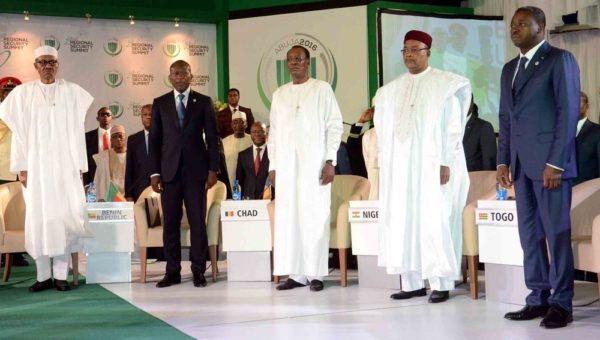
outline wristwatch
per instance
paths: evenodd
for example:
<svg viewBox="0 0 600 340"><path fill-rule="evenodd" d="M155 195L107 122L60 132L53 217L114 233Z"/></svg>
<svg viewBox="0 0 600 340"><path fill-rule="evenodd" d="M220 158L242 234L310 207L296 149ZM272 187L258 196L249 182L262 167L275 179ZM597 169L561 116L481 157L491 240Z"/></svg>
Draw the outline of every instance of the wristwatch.
<svg viewBox="0 0 600 340"><path fill-rule="evenodd" d="M328 163L335 167L336 165L337 167L337 162L333 160L327 160L326 163Z"/></svg>

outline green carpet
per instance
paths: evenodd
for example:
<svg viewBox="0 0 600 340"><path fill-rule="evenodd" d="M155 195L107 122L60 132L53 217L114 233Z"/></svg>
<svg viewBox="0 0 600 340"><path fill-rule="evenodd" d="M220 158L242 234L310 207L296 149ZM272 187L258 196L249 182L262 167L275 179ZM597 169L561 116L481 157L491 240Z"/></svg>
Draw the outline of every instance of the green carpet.
<svg viewBox="0 0 600 340"><path fill-rule="evenodd" d="M30 293L27 288L35 282L35 266L29 258L31 264L27 267L13 267L10 280L4 283L0 278L0 339L101 339L105 340L128 339L189 339L190 337L157 318L139 309L97 284L86 285L84 278L80 279L80 285L69 292L59 292L53 289L37 293Z"/></svg>

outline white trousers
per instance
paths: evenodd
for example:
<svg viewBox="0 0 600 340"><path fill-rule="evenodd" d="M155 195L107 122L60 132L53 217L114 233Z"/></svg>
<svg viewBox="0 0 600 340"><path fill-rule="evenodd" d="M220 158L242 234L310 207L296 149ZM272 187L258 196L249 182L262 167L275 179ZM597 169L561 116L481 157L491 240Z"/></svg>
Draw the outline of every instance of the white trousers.
<svg viewBox="0 0 600 340"><path fill-rule="evenodd" d="M420 273L416 272L408 272L406 273L402 273L401 276L402 291L412 291L420 289L425 287L424 282L422 278ZM428 279L431 290L443 291L447 291L455 289L455 283L454 279L448 278L437 277L433 277Z"/></svg>
<svg viewBox="0 0 600 340"><path fill-rule="evenodd" d="M58 280L66 280L68 275L69 267L69 255L59 255L51 258L47 256L43 256L36 259L37 277L37 281L41 282L49 279L53 277Z"/></svg>
<svg viewBox="0 0 600 340"><path fill-rule="evenodd" d="M295 275L288 275L290 276L288 277L297 282L305 285L310 283L310 281L315 280L323 281L323 276L315 276Z"/></svg>

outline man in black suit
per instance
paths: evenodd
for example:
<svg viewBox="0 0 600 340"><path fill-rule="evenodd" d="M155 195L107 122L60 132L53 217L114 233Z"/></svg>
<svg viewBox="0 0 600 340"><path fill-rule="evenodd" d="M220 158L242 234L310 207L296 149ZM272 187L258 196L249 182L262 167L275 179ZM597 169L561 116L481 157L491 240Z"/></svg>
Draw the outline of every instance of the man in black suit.
<svg viewBox="0 0 600 340"><path fill-rule="evenodd" d="M265 185L268 175L269 161L266 140L266 126L264 123L257 121L251 127L250 133L253 145L239 153L236 171L236 176L242 189L242 195L251 199L262 199Z"/></svg>
<svg viewBox="0 0 600 340"><path fill-rule="evenodd" d="M492 125L488 122L478 117L478 107L472 100L469 112L469 117L465 129L465 133L463 137L463 145L468 171L482 171L487 170L496 171L496 166L497 150L496 139Z"/></svg>
<svg viewBox="0 0 600 340"><path fill-rule="evenodd" d="M112 113L108 107L103 107L98 110L96 119L99 124L99 128L86 132L85 136L88 166L88 172L83 174L84 184L86 185L93 181L95 175L96 167L95 161L93 160L92 156L96 154L101 150L109 150L111 146L110 141L112 122Z"/></svg>
<svg viewBox="0 0 600 340"><path fill-rule="evenodd" d="M152 106L151 104L147 104L142 107L141 112L142 130L130 136L127 140L127 153L125 177L125 196L128 201L137 201L143 190L150 185L150 176L148 146L148 137L150 129Z"/></svg>
<svg viewBox="0 0 600 340"><path fill-rule="evenodd" d="M216 121L212 101L209 97L191 90L190 85L192 78L190 65L181 59L171 64L169 79L175 90L153 100L149 142L151 185L154 191L161 194L161 202L163 210L163 244L167 261L165 277L156 284L160 288L167 287L181 282L181 253L180 232L182 213L182 204L185 204L190 230L191 245L190 256L194 287L206 287L206 280L204 276L208 244L205 223L206 193L217 181L218 160ZM204 133L206 144L203 138Z"/></svg>
<svg viewBox="0 0 600 340"><path fill-rule="evenodd" d="M254 122L254 118L251 109L239 105L239 99L240 97L239 90L235 88L228 89L228 106L224 109L219 112L217 118L217 128L219 135L222 139L234 133L232 126L232 116L234 112L240 111L246 113L247 125L245 132L249 134L251 127Z"/></svg>
<svg viewBox="0 0 600 340"><path fill-rule="evenodd" d="M580 100L580 119L577 125L576 145L577 153L578 176L573 182L574 186L585 181L600 177L600 125L591 122L587 117L589 106L588 95L581 91Z"/></svg>

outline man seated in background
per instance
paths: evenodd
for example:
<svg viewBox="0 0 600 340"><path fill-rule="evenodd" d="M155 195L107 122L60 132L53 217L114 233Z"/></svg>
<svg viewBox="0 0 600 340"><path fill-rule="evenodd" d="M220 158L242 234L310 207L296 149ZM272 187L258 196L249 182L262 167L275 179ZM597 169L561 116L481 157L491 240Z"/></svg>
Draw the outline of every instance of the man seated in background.
<svg viewBox="0 0 600 340"><path fill-rule="evenodd" d="M238 111L232 115L231 127L235 133L223 139L223 146L225 157L228 176L231 187L235 184L235 180L238 157L240 151L252 146L252 137L244 132L247 126L247 118L245 113Z"/></svg>
<svg viewBox="0 0 600 340"><path fill-rule="evenodd" d="M573 182L573 186L585 181L600 177L600 125L591 122L588 118L589 102L587 94L580 92L580 118L577 124L576 145L576 150L578 170L578 176Z"/></svg>
<svg viewBox="0 0 600 340"><path fill-rule="evenodd" d="M242 112L246 115L247 119L247 126L245 130L246 133L250 133L250 128L254 122L254 118L251 109L239 105L240 94L238 89L234 88L228 89L228 106L224 109L218 112L217 117L217 129L220 137L223 139L233 134L232 124L233 114L238 112Z"/></svg>
<svg viewBox="0 0 600 340"><path fill-rule="evenodd" d="M120 125L114 125L111 129L111 149L102 151L93 156L96 166L96 170L94 179L94 183L98 200L103 200L108 202L125 200L123 194L125 191L124 187L125 183L126 155L126 136L124 127Z"/></svg>
<svg viewBox="0 0 600 340"><path fill-rule="evenodd" d="M377 140L376 129L371 128L362 135L362 153L367 173L367 177L370 183L369 200L378 200L379 196L379 172L378 149L378 144ZM371 110L370 119L373 119L374 107L368 110Z"/></svg>
<svg viewBox="0 0 600 340"><path fill-rule="evenodd" d="M111 137L112 113L108 107L101 107L97 112L96 120L98 121L100 127L86 132L85 137L88 166L88 172L84 173L83 176L84 185L88 185L95 177L96 165L93 159L93 155L97 154L99 151L108 150L112 147L110 141Z"/></svg>
<svg viewBox="0 0 600 340"><path fill-rule="evenodd" d="M471 104L468 115L468 120L466 124L464 136L462 141L467 164L467 168L469 172L473 171L496 170L496 162L497 150L496 139L492 125L488 122L478 117L478 107L471 98Z"/></svg>
<svg viewBox="0 0 600 340"><path fill-rule="evenodd" d="M251 199L264 199L263 195L264 189L268 176L269 161L266 140L266 125L258 121L251 126L251 137L253 145L239 153L236 172L236 176L242 189L242 195Z"/></svg>
<svg viewBox="0 0 600 340"><path fill-rule="evenodd" d="M148 137L150 128L152 104L145 104L141 110L141 121L144 129L132 135L127 138L126 157L125 182L124 186L126 200L135 202L141 194L150 184L150 178L148 146Z"/></svg>

